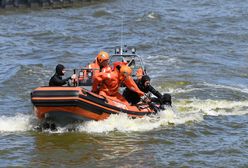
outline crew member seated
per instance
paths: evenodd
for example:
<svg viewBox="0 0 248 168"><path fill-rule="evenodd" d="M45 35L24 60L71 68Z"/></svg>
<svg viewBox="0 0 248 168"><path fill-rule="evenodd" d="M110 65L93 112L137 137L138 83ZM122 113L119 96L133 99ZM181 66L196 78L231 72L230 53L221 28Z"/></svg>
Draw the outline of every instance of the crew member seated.
<svg viewBox="0 0 248 168"><path fill-rule="evenodd" d="M65 73L65 69L64 65L60 64L59 64L56 66L55 73L51 78L49 82L49 86L62 86L66 84L67 84L68 81L72 79L76 79L76 75L74 74L70 77L63 79L62 80L62 75L63 77Z"/></svg>
<svg viewBox="0 0 248 168"><path fill-rule="evenodd" d="M119 87L123 84L139 96L144 96L144 93L141 91L140 90L134 81L131 76L132 72L131 68L126 65L117 65L113 71L109 73L105 73L101 72L96 75L93 82L92 88L92 92L97 93L105 97L108 96L117 98L119 100L127 105L129 105L129 104L125 98L117 91L119 91Z"/></svg>
<svg viewBox="0 0 248 168"><path fill-rule="evenodd" d="M150 77L147 75L143 75L141 79L135 80L136 83L139 89L145 93L147 93L149 92L156 96L158 98L151 98L151 101L154 102L158 102L162 104L166 104L171 105L171 96L169 94L165 94L163 95L160 93L150 85ZM141 101L141 99L139 95L128 88L125 88L123 95L129 103L133 105L136 104Z"/></svg>

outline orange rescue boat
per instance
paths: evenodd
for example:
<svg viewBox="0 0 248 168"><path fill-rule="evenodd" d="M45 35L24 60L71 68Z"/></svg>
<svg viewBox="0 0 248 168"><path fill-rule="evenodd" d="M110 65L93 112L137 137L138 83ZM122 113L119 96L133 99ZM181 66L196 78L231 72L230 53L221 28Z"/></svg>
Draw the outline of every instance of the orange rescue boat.
<svg viewBox="0 0 248 168"><path fill-rule="evenodd" d="M134 118L138 117L142 117L146 115L155 114L155 110L146 104L134 105L136 106L127 105L116 99L109 97L103 97L86 90L86 89L79 87L45 87L36 88L31 94L31 102L32 100L35 115L45 124L50 123L63 126L69 124L91 120L103 120L107 118L112 114L126 113L129 116Z"/></svg>
<svg viewBox="0 0 248 168"><path fill-rule="evenodd" d="M142 117L147 115L156 114L157 110L163 109L163 106L159 104L147 104L127 105L115 98L111 97L103 97L87 90L86 87L91 88L92 76L92 70L86 69L80 69L78 70L74 70L74 73L78 73L78 78L76 86L50 87L46 86L37 88L31 92L31 101L33 105L33 109L36 116L40 120L44 127L52 128L58 126L58 125L63 126L80 122L91 120L102 120L107 119L110 115L124 113L133 118ZM115 52L115 54L111 56L111 63L122 61L126 62L133 70L133 77L137 77L137 73L141 68L144 73L146 73L141 57L135 54L134 50L130 55L125 52ZM87 77L86 81L85 79L81 80L80 77L86 75Z"/></svg>

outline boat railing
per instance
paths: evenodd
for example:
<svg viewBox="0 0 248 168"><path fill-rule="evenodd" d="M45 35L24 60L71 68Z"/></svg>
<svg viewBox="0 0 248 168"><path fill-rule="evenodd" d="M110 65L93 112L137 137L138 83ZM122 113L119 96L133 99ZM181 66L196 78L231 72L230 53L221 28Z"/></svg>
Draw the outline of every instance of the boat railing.
<svg viewBox="0 0 248 168"><path fill-rule="evenodd" d="M97 70L100 70L97 68L78 68L80 69L75 69L74 68L73 73L76 74L77 78L73 81L73 85L76 86L92 86L92 81L94 72Z"/></svg>

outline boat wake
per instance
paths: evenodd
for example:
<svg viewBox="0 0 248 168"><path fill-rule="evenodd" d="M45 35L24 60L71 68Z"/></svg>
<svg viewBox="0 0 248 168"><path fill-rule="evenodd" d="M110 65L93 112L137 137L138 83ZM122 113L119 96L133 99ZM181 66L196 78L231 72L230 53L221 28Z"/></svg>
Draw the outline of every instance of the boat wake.
<svg viewBox="0 0 248 168"><path fill-rule="evenodd" d="M235 115L248 115L248 101L239 101L217 100L183 99L174 102L174 108L168 108L165 110L158 113L158 115L152 116L146 116L142 118L133 119L129 117L125 114L112 115L107 119L100 121L88 121L83 123L77 124L75 129L73 131L79 132L94 133L106 133L115 131L122 132L144 132L159 129L169 129L173 125L185 124L194 122L198 123L204 120L204 116L208 115L212 116ZM19 113L14 116L0 116L0 133L24 132L29 131L35 131L38 126L38 123L34 115L22 114ZM63 128L57 128L56 131L46 130L43 132L54 133L64 133L70 131L67 126Z"/></svg>
<svg viewBox="0 0 248 168"><path fill-rule="evenodd" d="M201 113L204 115L217 116L238 115L244 115L248 114L248 102L247 100L241 101L220 100L213 100L209 99L205 100L193 99L186 99L184 100L179 100L179 102L177 104L177 108L179 111L187 113L189 111L197 113Z"/></svg>
<svg viewBox="0 0 248 168"><path fill-rule="evenodd" d="M159 112L158 115L150 116L146 116L142 118L132 119L125 114L113 115L111 115L108 119L100 121L90 121L78 126L78 130L81 132L96 133L101 133L114 131L127 132L143 132L153 130L155 129L166 128L166 126L172 125L183 124L189 122L196 121L200 121L204 118L202 116L197 114L188 116L174 111L171 107L169 109Z"/></svg>

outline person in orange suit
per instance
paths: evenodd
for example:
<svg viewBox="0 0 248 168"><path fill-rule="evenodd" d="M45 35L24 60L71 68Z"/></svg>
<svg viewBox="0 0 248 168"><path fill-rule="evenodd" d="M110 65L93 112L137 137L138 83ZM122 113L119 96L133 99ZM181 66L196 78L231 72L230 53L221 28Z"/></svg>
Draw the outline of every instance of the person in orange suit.
<svg viewBox="0 0 248 168"><path fill-rule="evenodd" d="M91 74L93 77L93 79L95 75L100 72L111 72L112 70L110 66L109 65L109 55L108 53L104 51L100 51L97 56L93 62L86 66L89 70L84 70L84 71L83 75L84 74L83 78L86 79L88 78L87 73L88 71L92 72L92 74Z"/></svg>
<svg viewBox="0 0 248 168"><path fill-rule="evenodd" d="M104 51L100 51L97 56L95 60L90 64L89 63L88 68L91 68L96 69L95 73L102 72L109 72L111 71L111 67L109 65L109 55L108 53Z"/></svg>
<svg viewBox="0 0 248 168"><path fill-rule="evenodd" d="M92 92L97 93L99 92L99 95L106 96L114 97L121 101L122 102L128 105L129 104L125 98L119 93L119 88L122 84L124 85L131 90L135 92L140 96L144 96L144 92L140 91L140 90L134 81L131 76L132 72L131 68L126 65L118 65L113 71L109 73L105 73L101 72L96 75L93 82L92 88Z"/></svg>

